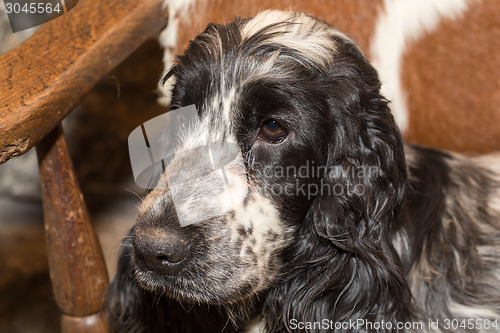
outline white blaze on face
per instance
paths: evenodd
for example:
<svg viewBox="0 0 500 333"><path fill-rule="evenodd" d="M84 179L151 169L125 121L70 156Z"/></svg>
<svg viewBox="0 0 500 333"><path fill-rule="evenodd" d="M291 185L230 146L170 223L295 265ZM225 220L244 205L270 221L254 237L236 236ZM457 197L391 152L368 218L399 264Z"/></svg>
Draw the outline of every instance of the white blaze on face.
<svg viewBox="0 0 500 333"><path fill-rule="evenodd" d="M276 33L276 35L265 41L278 44L288 48L300 51L306 57L318 65L327 67L330 64L332 52L335 52L335 44L331 37L336 36L345 39L350 39L344 34L336 30L324 23L304 14L274 10L268 10L260 13L246 23L241 30L242 38L244 40L249 38L260 32L264 28L274 24L274 27L266 29L266 33ZM285 25L280 23L286 22Z"/></svg>
<svg viewBox="0 0 500 333"><path fill-rule="evenodd" d="M237 88L228 88L229 93L221 93L222 89L211 99L205 102L202 117L198 122L193 122L179 134L180 140L172 161L165 171L169 188L181 226L185 226L204 222L211 218L227 215L227 227L232 243L241 244L240 256L242 260L254 262L258 267L259 288L263 288L273 275L274 268L268 267L276 250L286 245L286 240L291 228L284 225L273 200L261 194L255 182L249 184L243 156L234 133L233 123L235 123ZM242 228L247 231L244 237L238 232ZM250 254L257 256L256 261ZM207 167L212 170L207 173ZM221 85L221 89L227 85ZM256 274L252 271L248 274Z"/></svg>
<svg viewBox="0 0 500 333"><path fill-rule="evenodd" d="M248 193L248 187L243 157L234 137L229 135L222 124L225 120L215 119L220 113L207 110L204 117L199 121L193 122L179 133L180 143L176 149L172 160L165 170L164 174L181 226L185 226L202 222L215 217L222 216L238 207ZM218 123L218 126L211 126Z"/></svg>

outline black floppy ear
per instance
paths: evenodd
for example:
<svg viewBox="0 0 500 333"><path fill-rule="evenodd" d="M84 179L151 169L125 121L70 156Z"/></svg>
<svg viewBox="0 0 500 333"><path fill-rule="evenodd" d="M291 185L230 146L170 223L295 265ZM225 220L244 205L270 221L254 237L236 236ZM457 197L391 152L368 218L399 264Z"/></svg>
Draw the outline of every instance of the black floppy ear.
<svg viewBox="0 0 500 333"><path fill-rule="evenodd" d="M265 310L273 317L281 318L278 324L266 319L267 328L272 331L291 330L290 320L309 322L328 318L336 322L363 319L373 322L395 322L409 317L411 294L398 256L391 242L391 234L398 223L400 209L403 203L406 187L406 167L402 141L386 101L380 94L380 83L376 72L353 43L339 38L332 68L321 78L328 111L324 113L328 127L330 143L324 149L326 167L320 185L319 194L314 198L305 220L300 227L296 241L285 254L287 274L268 295ZM363 328L352 331L367 332Z"/></svg>
<svg viewBox="0 0 500 333"><path fill-rule="evenodd" d="M331 120L335 125L332 129L331 138L327 153L326 171L323 180L326 185L311 206L308 217L319 237L330 242L337 250L332 276L336 288L344 284L346 296L339 296L337 310L342 309L352 315L378 320L392 320L404 318L407 314L410 292L397 254L392 244L391 235L397 225L407 186L405 159L402 140L386 100L380 93L380 82L376 71L353 43L339 38L337 45L339 49L333 67L326 80L331 92L328 97ZM344 305L342 297L348 301Z"/></svg>
<svg viewBox="0 0 500 333"><path fill-rule="evenodd" d="M335 190L329 193L324 192L317 199L310 212L319 234L332 241L341 248L362 254L365 250L357 247L362 243L384 246L388 235L395 223L404 198L407 184L405 159L402 140L386 100L380 93L380 83L377 73L353 43L340 39L338 43L339 50L332 71L326 79L331 93L328 95L329 115L333 124L330 135L331 139L327 152L326 171L323 181Z"/></svg>

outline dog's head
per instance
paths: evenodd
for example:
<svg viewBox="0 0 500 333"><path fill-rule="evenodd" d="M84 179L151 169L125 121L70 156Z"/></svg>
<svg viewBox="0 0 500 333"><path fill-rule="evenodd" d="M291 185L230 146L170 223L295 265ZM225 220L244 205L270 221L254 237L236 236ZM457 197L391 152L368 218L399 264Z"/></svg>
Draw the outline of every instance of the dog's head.
<svg viewBox="0 0 500 333"><path fill-rule="evenodd" d="M311 260L328 256L310 242L311 236L332 245L328 252L342 251L375 258L384 245L374 245L384 241L403 198L406 175L402 143L386 101L379 93L380 84L377 74L353 40L323 22L303 14L268 10L251 19L241 19L226 25L211 25L191 42L190 46L164 78L164 84L172 85L172 109L195 104L200 121L185 130L172 160L162 176L167 180L167 187L154 189L142 203L133 235L133 257L137 280L143 288L163 292L178 299L216 304L231 303L264 290L280 277L286 264L304 254ZM224 174L216 173L197 148L214 142L238 149L222 149ZM282 254L292 247L296 254Z"/></svg>

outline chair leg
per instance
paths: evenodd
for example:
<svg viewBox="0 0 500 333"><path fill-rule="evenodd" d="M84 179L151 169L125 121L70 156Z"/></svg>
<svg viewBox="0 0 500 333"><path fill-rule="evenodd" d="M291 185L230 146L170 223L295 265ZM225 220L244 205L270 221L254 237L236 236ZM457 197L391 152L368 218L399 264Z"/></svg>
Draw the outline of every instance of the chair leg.
<svg viewBox="0 0 500 333"><path fill-rule="evenodd" d="M109 280L101 248L87 210L67 148L61 125L59 125L44 139L36 146L39 163L44 214L45 229L50 276L56 301L62 312L62 331L66 333L95 332L103 333L109 330L103 310L104 296Z"/></svg>

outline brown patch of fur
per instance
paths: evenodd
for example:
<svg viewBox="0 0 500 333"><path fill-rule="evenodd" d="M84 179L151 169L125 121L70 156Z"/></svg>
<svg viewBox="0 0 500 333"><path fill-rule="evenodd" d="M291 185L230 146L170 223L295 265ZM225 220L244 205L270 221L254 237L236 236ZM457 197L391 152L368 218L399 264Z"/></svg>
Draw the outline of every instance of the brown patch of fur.
<svg viewBox="0 0 500 333"><path fill-rule="evenodd" d="M439 27L416 42L407 52L403 61L403 84L408 95L408 105L410 112L410 126L406 139L411 142L458 151L471 152L488 152L500 149L500 106L500 2L496 1L473 2L468 11L462 18L455 20L444 20Z"/></svg>

